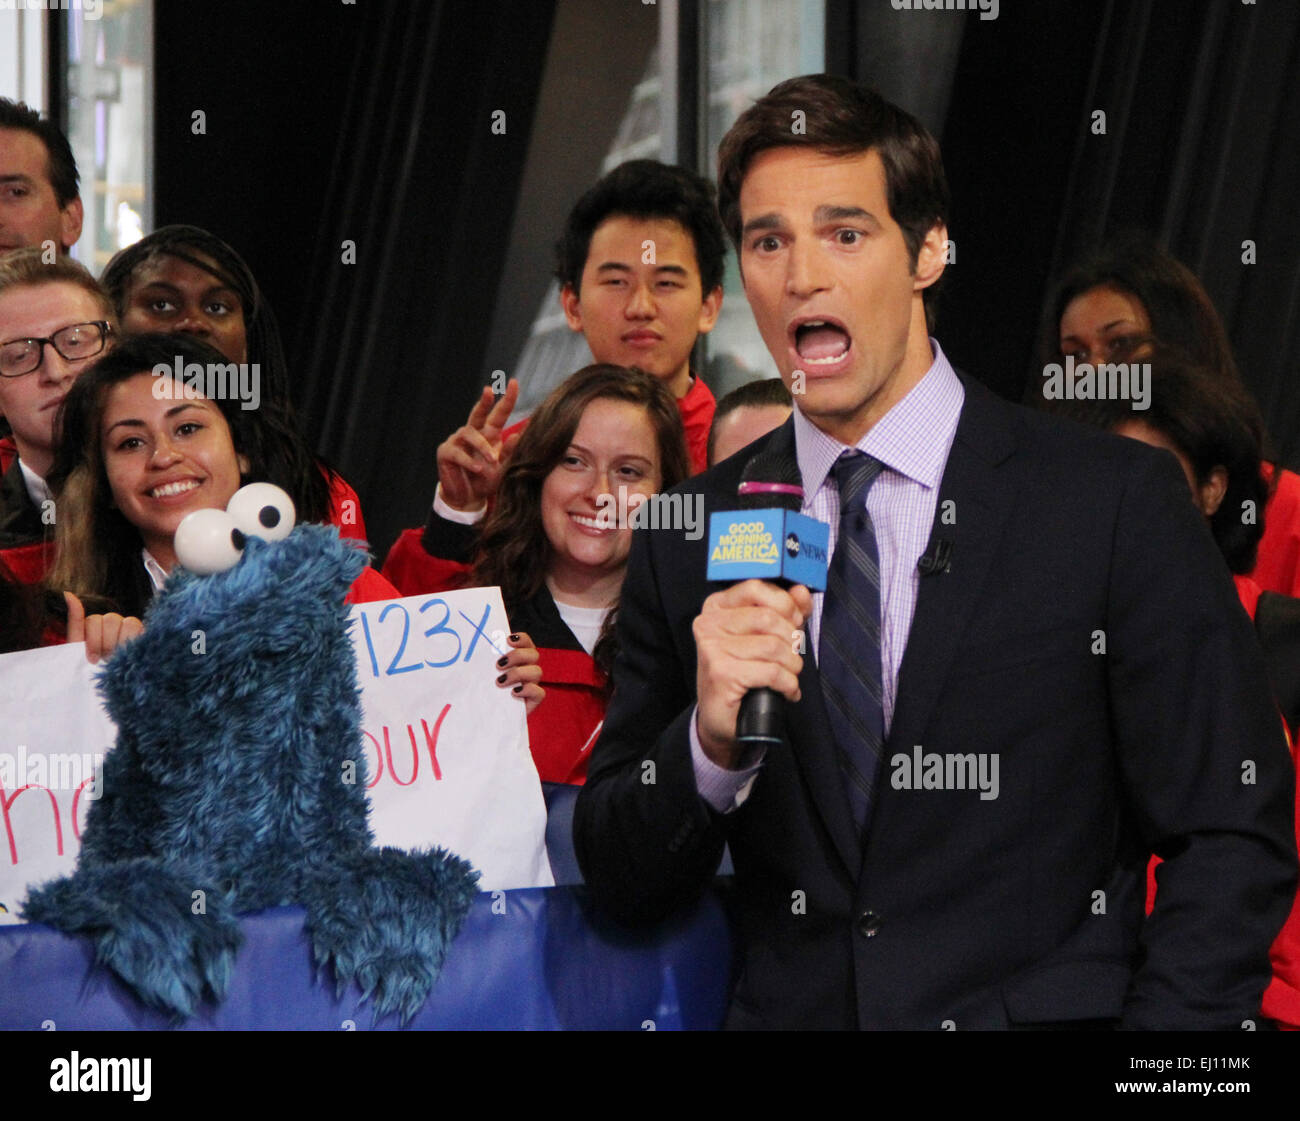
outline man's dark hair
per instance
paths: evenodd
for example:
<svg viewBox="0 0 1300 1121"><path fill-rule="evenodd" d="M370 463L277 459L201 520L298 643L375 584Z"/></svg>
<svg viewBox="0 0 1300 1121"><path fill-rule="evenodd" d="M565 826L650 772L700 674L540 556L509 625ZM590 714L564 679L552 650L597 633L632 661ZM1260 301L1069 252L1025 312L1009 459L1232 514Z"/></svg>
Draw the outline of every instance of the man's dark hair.
<svg viewBox="0 0 1300 1121"><path fill-rule="evenodd" d="M705 179L683 168L645 159L627 161L614 168L583 194L570 212L562 235L556 246L556 277L562 286L569 286L578 294L594 230L611 217L672 220L680 224L692 237L704 296L722 285L726 239L718 219L713 186Z"/></svg>
<svg viewBox="0 0 1300 1121"><path fill-rule="evenodd" d="M791 394L780 378L760 378L745 383L727 393L717 403L708 438L707 459L711 466L714 461L715 436L720 422L733 411L743 407L779 407L794 408Z"/></svg>
<svg viewBox="0 0 1300 1121"><path fill-rule="evenodd" d="M0 97L0 128L25 131L37 137L44 145L47 155L47 175L61 210L79 196L79 174L68 139L54 123L23 103Z"/></svg>
<svg viewBox="0 0 1300 1121"><path fill-rule="evenodd" d="M739 252L741 234L740 191L750 165L761 152L778 147L804 147L834 156L855 155L874 148L884 165L888 211L900 227L914 268L925 237L936 224L947 224L949 193L938 142L918 120L871 89L838 76L815 74L789 79L775 86L739 117L723 139L719 148L718 203L723 225ZM932 305L939 282L923 290L927 318L933 323Z"/></svg>

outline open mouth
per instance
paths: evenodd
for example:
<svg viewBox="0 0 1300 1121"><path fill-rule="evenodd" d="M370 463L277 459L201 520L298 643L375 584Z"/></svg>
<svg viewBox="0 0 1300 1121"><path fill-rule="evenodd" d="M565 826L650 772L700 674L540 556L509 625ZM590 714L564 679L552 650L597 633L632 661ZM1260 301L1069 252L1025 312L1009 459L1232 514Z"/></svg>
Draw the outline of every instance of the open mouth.
<svg viewBox="0 0 1300 1121"><path fill-rule="evenodd" d="M839 362L851 349L851 338L844 328L831 320L821 319L811 319L796 325L794 329L794 347L801 361L810 366L828 365Z"/></svg>
<svg viewBox="0 0 1300 1121"><path fill-rule="evenodd" d="M172 497L186 493L195 489L201 485L199 480L193 479L187 479L161 485L149 491L150 498L163 498Z"/></svg>

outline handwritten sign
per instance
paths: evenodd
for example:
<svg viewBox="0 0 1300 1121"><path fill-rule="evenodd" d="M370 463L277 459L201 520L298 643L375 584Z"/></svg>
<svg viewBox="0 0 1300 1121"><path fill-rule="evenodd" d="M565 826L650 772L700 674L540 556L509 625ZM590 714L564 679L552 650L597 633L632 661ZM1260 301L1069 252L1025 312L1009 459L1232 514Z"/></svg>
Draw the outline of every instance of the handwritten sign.
<svg viewBox="0 0 1300 1121"><path fill-rule="evenodd" d="M356 778L366 783L376 844L409 848L442 846L470 861L481 873L481 890L553 885L545 847L546 809L529 748L524 704L494 684L509 627L497 588L488 588L354 606L351 626L363 712ZM103 708L80 644L0 655L0 924L13 923L29 886L73 872L89 805L101 793L99 765L116 740L116 729Z"/></svg>
<svg viewBox="0 0 1300 1121"><path fill-rule="evenodd" d="M100 793L102 759L116 739L116 730L93 690L93 668L86 660L83 647L75 645L0 655L0 924L15 923L28 886L73 872L89 805Z"/></svg>
<svg viewBox="0 0 1300 1121"><path fill-rule="evenodd" d="M545 847L546 809L529 747L524 703L496 685L497 659L510 650L504 638L510 631L498 588L480 588L354 606L352 633L363 706L363 738L372 828L377 844L409 848L438 844L469 860L481 872L480 889L488 890L553 885Z"/></svg>

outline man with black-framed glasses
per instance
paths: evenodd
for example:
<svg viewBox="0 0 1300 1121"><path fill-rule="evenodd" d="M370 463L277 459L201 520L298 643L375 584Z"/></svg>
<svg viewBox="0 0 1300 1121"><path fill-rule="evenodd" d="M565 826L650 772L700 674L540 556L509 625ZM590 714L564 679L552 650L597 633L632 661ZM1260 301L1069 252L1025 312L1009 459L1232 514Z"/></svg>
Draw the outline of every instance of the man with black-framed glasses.
<svg viewBox="0 0 1300 1121"><path fill-rule="evenodd" d="M110 300L85 268L68 257L46 263L39 248L27 248L0 257L0 411L13 433L0 446L0 558L26 583L43 578L50 559L57 511L45 479L53 461L58 439L56 425L59 407L73 380L113 343L117 320Z"/></svg>

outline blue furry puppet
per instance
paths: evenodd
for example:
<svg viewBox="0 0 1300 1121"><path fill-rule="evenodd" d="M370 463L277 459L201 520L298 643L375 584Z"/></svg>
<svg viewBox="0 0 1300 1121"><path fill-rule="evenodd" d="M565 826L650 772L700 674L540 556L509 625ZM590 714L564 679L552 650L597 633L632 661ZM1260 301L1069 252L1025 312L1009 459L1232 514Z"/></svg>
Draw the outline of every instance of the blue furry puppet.
<svg viewBox="0 0 1300 1121"><path fill-rule="evenodd" d="M28 920L96 937L98 956L148 1004L188 1017L201 1000L223 998L241 937L236 915L292 902L304 906L317 963L332 965L340 995L354 978L381 1016L396 1010L405 1023L424 1003L474 895L477 873L453 854L371 847L358 690L344 598L365 559L330 526L293 526L293 504L279 488L254 483L234 495L227 511L203 510L189 516L177 531L176 550L182 564L150 606L143 634L114 653L98 682L120 734L104 765L103 797L92 804L76 872L31 891L23 913Z"/></svg>

